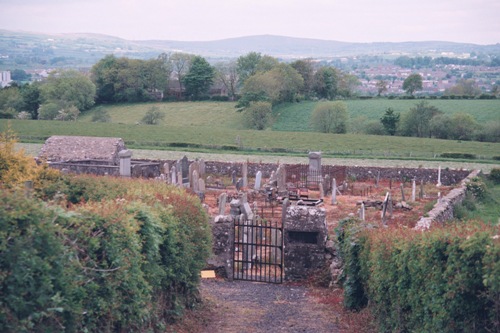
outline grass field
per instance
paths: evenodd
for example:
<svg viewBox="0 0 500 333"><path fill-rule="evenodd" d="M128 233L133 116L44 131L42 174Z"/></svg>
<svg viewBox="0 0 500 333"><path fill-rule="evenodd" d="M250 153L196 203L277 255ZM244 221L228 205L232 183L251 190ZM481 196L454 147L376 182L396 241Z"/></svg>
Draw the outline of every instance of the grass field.
<svg viewBox="0 0 500 333"><path fill-rule="evenodd" d="M308 130L309 116L315 106L315 102L304 102L279 107L275 111L276 121L272 130L258 131L242 129L242 113L237 112L232 102L175 102L173 103L150 103L101 106L111 115L112 123L91 123L93 110L86 112L75 122L16 120L11 120L11 126L18 135L22 142L43 142L52 135L72 135L118 137L123 138L129 147L143 149L208 151L237 151L249 154L302 154L309 151L322 151L325 156L345 156L370 158L439 160L439 154L447 152L475 154L479 160L490 160L494 156L500 156L500 143L487 143L402 137L376 136L348 134L341 135L316 133ZM360 115L368 119L378 119L387 107L393 107L396 111L414 106L416 100L401 100L375 99L346 101L351 114ZM474 108L486 123L500 117L500 101L460 101L452 100L444 101L430 101L447 113L459 112L466 107ZM140 120L151 107L156 107L167 115L160 125L139 125ZM0 119L0 131L6 128L7 120Z"/></svg>
<svg viewBox="0 0 500 333"><path fill-rule="evenodd" d="M395 110L396 113L405 113L422 100L416 99L412 100L382 99L371 99L367 100L345 100L351 121L378 121L389 107ZM471 114L475 118L478 123L482 124L492 121L500 121L500 100L427 100L429 104L436 107L440 110L449 115L462 112ZM279 106L274 110L275 120L273 126L273 130L288 131L310 131L310 117L317 102L306 101L304 102Z"/></svg>

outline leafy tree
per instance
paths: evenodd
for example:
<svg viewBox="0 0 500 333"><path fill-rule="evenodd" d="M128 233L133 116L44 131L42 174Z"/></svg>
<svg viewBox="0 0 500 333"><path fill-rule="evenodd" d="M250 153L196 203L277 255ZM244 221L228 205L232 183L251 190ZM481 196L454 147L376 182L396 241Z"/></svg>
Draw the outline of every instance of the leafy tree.
<svg viewBox="0 0 500 333"><path fill-rule="evenodd" d="M389 89L387 88L388 82L384 80L380 80L376 83L377 93L379 94L376 94L380 97L382 93L386 92Z"/></svg>
<svg viewBox="0 0 500 333"><path fill-rule="evenodd" d="M432 134L435 138L444 139L449 139L451 136L452 128L451 119L448 115L444 114L439 114L435 116L430 120L430 129L432 133Z"/></svg>
<svg viewBox="0 0 500 333"><path fill-rule="evenodd" d="M55 120L66 121L76 121L77 118L80 113L80 112L74 105L61 109L58 111L58 115L54 118Z"/></svg>
<svg viewBox="0 0 500 333"><path fill-rule="evenodd" d="M383 135L387 134L386 130L382 124L378 121L370 121L364 125L364 133L370 135Z"/></svg>
<svg viewBox="0 0 500 333"><path fill-rule="evenodd" d="M245 109L243 118L245 126L248 128L259 130L262 130L271 125L272 117L272 107L271 103L267 102L252 102L249 107Z"/></svg>
<svg viewBox="0 0 500 333"><path fill-rule="evenodd" d="M360 85L360 83L358 79L355 75L339 72L338 89L338 95L344 97L352 97L355 93L355 88Z"/></svg>
<svg viewBox="0 0 500 333"><path fill-rule="evenodd" d="M277 59L271 56L266 55L262 56L257 64L256 69L257 72L263 72L272 70L280 64L278 60L279 59Z"/></svg>
<svg viewBox="0 0 500 333"><path fill-rule="evenodd" d="M189 71L193 57L192 55L184 53L175 53L169 58L172 64L173 72L177 79L179 87L179 94L182 94L183 92L184 77Z"/></svg>
<svg viewBox="0 0 500 333"><path fill-rule="evenodd" d="M20 69L13 69L15 70L11 71L11 76L12 80L17 82L20 83L24 81L29 81L31 77L31 74L26 73L24 70Z"/></svg>
<svg viewBox="0 0 500 333"><path fill-rule="evenodd" d="M318 98L322 98L326 99L331 100L336 97L338 92L339 71L332 67L322 67L314 74L314 90Z"/></svg>
<svg viewBox="0 0 500 333"><path fill-rule="evenodd" d="M235 61L231 61L227 63L219 63L215 65L215 75L217 80L227 89L228 95L231 100L235 99L237 93L239 82L239 78L237 70L237 64Z"/></svg>
<svg viewBox="0 0 500 333"><path fill-rule="evenodd" d="M13 118L16 112L21 111L23 104L23 100L22 96L18 87L11 86L1 89L0 90L0 117L5 118Z"/></svg>
<svg viewBox="0 0 500 333"><path fill-rule="evenodd" d="M291 63L291 65L301 76L304 82L303 87L300 92L307 98L310 97L313 91L314 77L314 70L313 63L311 59L305 59L303 60L297 60Z"/></svg>
<svg viewBox="0 0 500 333"><path fill-rule="evenodd" d="M345 103L338 101L335 102L319 103L313 111L311 120L311 124L314 129L320 132L325 133L347 133L347 128L348 116L347 107Z"/></svg>
<svg viewBox="0 0 500 333"><path fill-rule="evenodd" d="M165 113L160 111L157 106L153 106L147 111L145 115L142 119L142 123L149 125L155 125L159 124L161 120L165 119Z"/></svg>
<svg viewBox="0 0 500 333"><path fill-rule="evenodd" d="M38 113L38 119L41 120L53 120L58 116L59 112L62 108L63 107L59 104L55 102L51 101L52 102L45 103L41 105L40 106L37 113Z"/></svg>
<svg viewBox="0 0 500 333"><path fill-rule="evenodd" d="M22 110L30 113L32 119L38 119L38 109L41 103L41 90L40 92L41 83L37 82L32 83L23 85L21 88L21 93L23 100L23 105Z"/></svg>
<svg viewBox="0 0 500 333"><path fill-rule="evenodd" d="M457 140L472 140L474 136L475 132L480 126L473 117L473 116L467 113L455 113L451 118L451 127L452 129L451 134L451 138Z"/></svg>
<svg viewBox="0 0 500 333"><path fill-rule="evenodd" d="M213 82L215 74L215 70L203 57L199 56L195 56L192 60L191 65L189 71L185 76L183 80L186 87L186 94L195 100L198 99L205 94L208 94L210 88Z"/></svg>
<svg viewBox="0 0 500 333"><path fill-rule="evenodd" d="M409 94L412 96L415 91L422 90L423 88L422 77L419 73L415 73L410 75L404 80L402 88Z"/></svg>
<svg viewBox="0 0 500 333"><path fill-rule="evenodd" d="M111 122L111 116L110 116L108 111L105 109L101 107L97 107L94 111L94 112L91 119L93 123L94 122Z"/></svg>
<svg viewBox="0 0 500 333"><path fill-rule="evenodd" d="M421 101L415 105L415 107L411 108L408 114L405 115L403 122L403 134L407 136L427 137L431 137L432 135L430 124L431 119L435 116L443 113L437 107L429 105L428 101Z"/></svg>
<svg viewBox="0 0 500 333"><path fill-rule="evenodd" d="M237 60L237 71L240 81L239 81L242 86L245 83L247 79L257 73L257 67L262 57L260 53L255 52L251 52L243 56L240 56Z"/></svg>
<svg viewBox="0 0 500 333"><path fill-rule="evenodd" d="M73 70L69 70L67 71L58 71L50 74L46 82L40 87L42 99L45 102L53 101L57 103L63 103L76 106L80 110L86 110L93 106L95 102L96 87L89 78L78 72Z"/></svg>
<svg viewBox="0 0 500 333"><path fill-rule="evenodd" d="M400 115L399 113L395 114L393 109L391 108L387 108L384 115L380 118L380 122L381 122L386 132L387 133L392 136L396 133L398 123L399 123L400 119Z"/></svg>
<svg viewBox="0 0 500 333"><path fill-rule="evenodd" d="M474 96L479 95L481 91L480 90L477 86L476 80L472 79L459 79L455 85L445 90L445 95L466 96Z"/></svg>

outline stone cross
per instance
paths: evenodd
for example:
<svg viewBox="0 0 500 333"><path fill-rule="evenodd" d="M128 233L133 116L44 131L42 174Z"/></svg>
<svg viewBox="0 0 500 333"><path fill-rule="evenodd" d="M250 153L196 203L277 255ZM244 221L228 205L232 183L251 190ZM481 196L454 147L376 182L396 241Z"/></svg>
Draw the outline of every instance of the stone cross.
<svg viewBox="0 0 500 333"><path fill-rule="evenodd" d="M254 189L257 190L259 190L261 186L262 178L262 172L259 170L256 174Z"/></svg>

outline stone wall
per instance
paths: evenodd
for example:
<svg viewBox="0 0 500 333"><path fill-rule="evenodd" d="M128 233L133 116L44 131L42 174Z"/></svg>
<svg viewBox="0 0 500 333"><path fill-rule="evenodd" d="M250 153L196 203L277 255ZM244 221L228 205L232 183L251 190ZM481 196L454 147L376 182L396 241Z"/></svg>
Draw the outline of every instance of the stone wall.
<svg viewBox="0 0 500 333"><path fill-rule="evenodd" d="M120 174L119 166L107 164L100 164L96 161L91 161L91 163L85 163L84 161L75 163L71 162L49 162L49 167L60 170L64 170L71 173L80 174L91 174L103 176L106 175L117 176L121 175Z"/></svg>
<svg viewBox="0 0 500 333"><path fill-rule="evenodd" d="M433 223L443 223L454 218L454 207L462 202L465 197L467 190L466 185L470 180L472 178L477 176L480 172L479 170L475 170L462 180L461 185L451 191L437 203L432 210L427 213L427 216L421 218L417 223L414 229L417 230L426 230L430 228Z"/></svg>
<svg viewBox="0 0 500 333"><path fill-rule="evenodd" d="M347 176L359 180L364 181L376 178L380 171L380 179L408 180L415 179L419 182L422 180L426 183L432 183L437 184L438 176L438 169L416 168L392 168L370 167L347 167ZM441 184L447 186L457 184L471 172L467 170L443 169L441 171Z"/></svg>

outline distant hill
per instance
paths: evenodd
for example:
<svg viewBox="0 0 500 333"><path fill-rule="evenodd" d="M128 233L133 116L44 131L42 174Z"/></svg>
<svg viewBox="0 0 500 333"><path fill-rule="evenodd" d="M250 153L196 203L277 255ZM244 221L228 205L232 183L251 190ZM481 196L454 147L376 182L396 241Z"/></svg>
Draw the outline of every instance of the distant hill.
<svg viewBox="0 0 500 333"><path fill-rule="evenodd" d="M367 43L357 43L266 35L242 37L211 41L196 42L158 40L127 40L112 36L96 34L44 34L40 33L0 30L0 68L47 67L89 67L107 54L145 59L154 57L163 52L182 52L191 53L214 59L234 58L252 51L258 52L280 58L288 59L309 57L316 58L328 58L364 55L397 55L401 54L416 55L439 55L444 52L459 54L471 52L493 54L500 54L500 43L492 45L483 45L435 41L419 42L407 42L391 43L387 42Z"/></svg>

